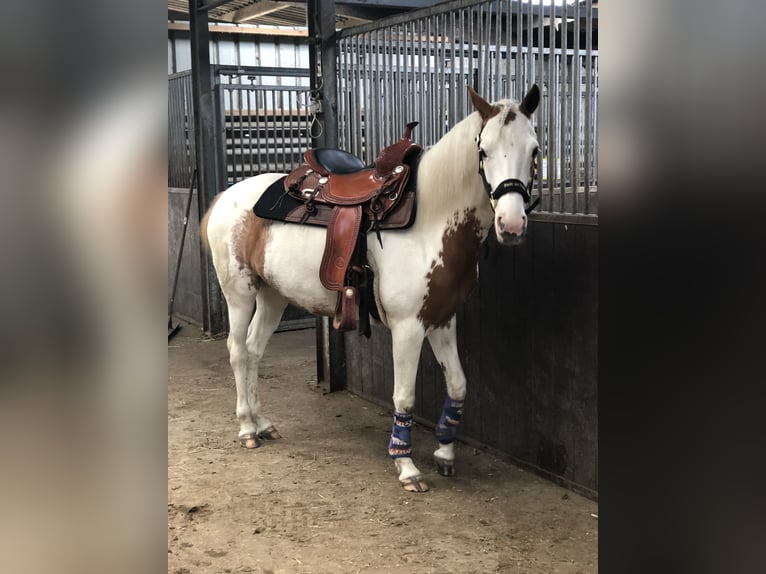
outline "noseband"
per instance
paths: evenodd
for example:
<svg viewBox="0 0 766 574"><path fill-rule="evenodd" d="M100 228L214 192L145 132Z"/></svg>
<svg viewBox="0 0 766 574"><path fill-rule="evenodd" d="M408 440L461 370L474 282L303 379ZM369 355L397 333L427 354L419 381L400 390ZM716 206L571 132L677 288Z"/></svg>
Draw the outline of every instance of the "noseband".
<svg viewBox="0 0 766 574"><path fill-rule="evenodd" d="M494 212L498 201L502 196L511 193L519 193L522 197L526 205L531 201L530 191L532 187L532 179L527 186L520 179L511 178L504 180L493 190L486 177L484 166L484 161L486 154L481 147L481 133L484 127L476 137L479 157L479 166L478 173L482 180L483 185L488 196ZM525 213L528 214L539 204L541 197L539 196L527 207L525 207Z"/></svg>

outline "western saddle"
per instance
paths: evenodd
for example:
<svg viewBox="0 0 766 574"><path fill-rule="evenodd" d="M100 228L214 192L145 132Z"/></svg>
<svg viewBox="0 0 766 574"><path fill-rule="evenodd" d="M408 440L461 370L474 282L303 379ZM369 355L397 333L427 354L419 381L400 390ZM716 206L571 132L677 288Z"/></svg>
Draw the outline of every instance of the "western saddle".
<svg viewBox="0 0 766 574"><path fill-rule="evenodd" d="M356 328L358 312L360 332L370 337L369 314L378 317L372 290L372 271L367 263L367 233L374 230L382 246L379 230L408 227L414 208L414 193L404 193L413 168L422 149L410 136L417 122L407 123L402 139L382 150L376 159L374 167L367 168L360 158L342 150L326 148L310 149L304 153L304 163L289 174L284 181L285 191L294 198L303 202L299 223L305 223L310 219L316 224L315 217L329 214L329 220L318 223L327 225L325 245L319 273L321 283L325 288L338 292L333 324L336 329L345 331ZM401 201L406 194L409 200Z"/></svg>

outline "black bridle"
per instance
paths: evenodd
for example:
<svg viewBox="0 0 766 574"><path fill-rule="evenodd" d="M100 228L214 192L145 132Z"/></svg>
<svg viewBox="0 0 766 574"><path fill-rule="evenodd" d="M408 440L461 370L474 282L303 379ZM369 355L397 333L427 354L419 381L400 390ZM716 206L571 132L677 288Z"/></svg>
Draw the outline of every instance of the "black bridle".
<svg viewBox="0 0 766 574"><path fill-rule="evenodd" d="M509 193L519 193L522 197L525 204L529 204L531 200L530 192L534 177L529 182L526 186L520 179L510 178L503 181L493 190L486 177L484 166L484 161L486 154L481 146L481 136L482 129L476 138L479 157L479 166L478 173L482 180L483 185L492 205L493 211L500 197ZM539 203L542 197L538 196L529 206L525 207L525 213L529 214Z"/></svg>

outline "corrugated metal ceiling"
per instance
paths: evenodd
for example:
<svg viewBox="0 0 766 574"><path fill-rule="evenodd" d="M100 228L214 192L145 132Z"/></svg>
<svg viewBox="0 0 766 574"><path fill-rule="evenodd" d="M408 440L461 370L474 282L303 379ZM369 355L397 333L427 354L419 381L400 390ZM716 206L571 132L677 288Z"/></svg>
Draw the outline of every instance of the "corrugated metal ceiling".
<svg viewBox="0 0 766 574"><path fill-rule="evenodd" d="M307 14L306 3L286 2L280 2L268 0L232 0L220 6L212 9L208 13L211 20L259 25L302 27L307 26ZM366 22L369 20L338 14L336 18L337 27L341 28ZM168 12L188 14L188 0L168 0ZM257 10L258 4L263 4L265 14L252 16L247 14L247 9Z"/></svg>

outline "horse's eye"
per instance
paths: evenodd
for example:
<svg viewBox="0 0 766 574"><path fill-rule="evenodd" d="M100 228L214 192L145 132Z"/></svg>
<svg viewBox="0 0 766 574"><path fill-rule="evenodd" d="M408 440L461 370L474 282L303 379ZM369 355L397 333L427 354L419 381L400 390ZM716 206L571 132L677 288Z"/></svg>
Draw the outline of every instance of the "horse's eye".
<svg viewBox="0 0 766 574"><path fill-rule="evenodd" d="M537 148L535 148L532 153L532 157L535 159L539 152L539 147Z"/></svg>
<svg viewBox="0 0 766 574"><path fill-rule="evenodd" d="M480 148L479 150L479 154L480 158L484 159L488 156L487 155L484 149Z"/></svg>

